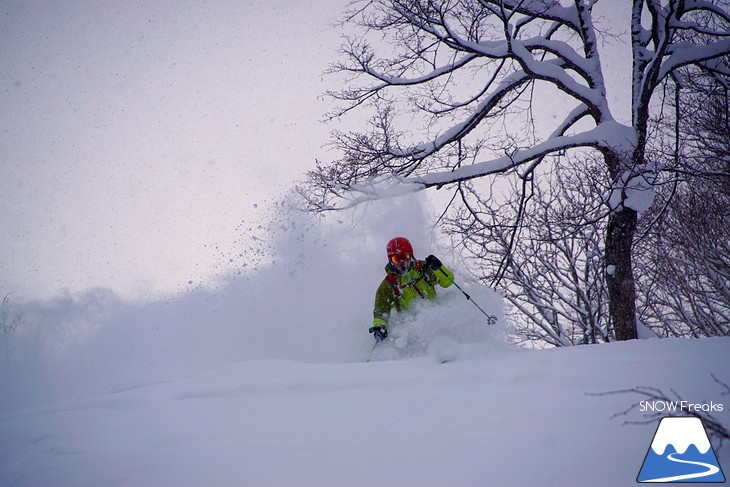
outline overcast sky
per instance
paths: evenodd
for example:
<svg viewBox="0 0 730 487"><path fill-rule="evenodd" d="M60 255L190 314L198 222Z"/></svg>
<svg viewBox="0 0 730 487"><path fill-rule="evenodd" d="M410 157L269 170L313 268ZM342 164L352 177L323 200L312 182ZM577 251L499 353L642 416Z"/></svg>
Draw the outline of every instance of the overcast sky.
<svg viewBox="0 0 730 487"><path fill-rule="evenodd" d="M0 182L2 186L0 265L0 293L14 291L23 298L48 297L63 289L75 292L93 286L109 287L128 297L176 289L191 280L198 282L222 263L211 245L230 245L238 236L239 221L256 216L256 207L322 156L329 128L319 122L327 108L321 74L334 57L339 37L332 27L347 1L128 1L11 1L0 2Z"/></svg>
<svg viewBox="0 0 730 487"><path fill-rule="evenodd" d="M226 270L218 246L234 252L241 220L260 218L268 201L314 164L315 158L328 160L324 146L332 127L319 122L333 104L320 96L333 82L321 74L335 59L340 35L333 25L347 5L347 0L199 1L2 1L0 5L0 182L2 189L0 216L0 293L16 292L16 299L46 298L65 290L76 292L92 287L109 287L128 299L184 290ZM604 54L605 71L615 104L628 101L625 63L630 62L625 50ZM604 0L604 26L618 21L627 27L628 11ZM537 110L550 110L549 100L538 100Z"/></svg>

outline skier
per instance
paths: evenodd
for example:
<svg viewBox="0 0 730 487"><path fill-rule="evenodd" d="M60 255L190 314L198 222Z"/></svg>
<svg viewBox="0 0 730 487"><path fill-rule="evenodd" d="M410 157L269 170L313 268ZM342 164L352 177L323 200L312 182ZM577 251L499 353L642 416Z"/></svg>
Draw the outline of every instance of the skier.
<svg viewBox="0 0 730 487"><path fill-rule="evenodd" d="M443 265L439 259L433 255L429 255L425 260L416 260L410 243L405 237L396 237L389 241L386 247L387 256L389 261L385 268L386 276L377 289L375 298L373 326L368 331L374 335L376 342L386 339L388 335L387 327L390 314L393 309L399 312L410 307L416 298L432 300L436 297L436 284L444 288L449 287L453 282L453 273Z"/></svg>

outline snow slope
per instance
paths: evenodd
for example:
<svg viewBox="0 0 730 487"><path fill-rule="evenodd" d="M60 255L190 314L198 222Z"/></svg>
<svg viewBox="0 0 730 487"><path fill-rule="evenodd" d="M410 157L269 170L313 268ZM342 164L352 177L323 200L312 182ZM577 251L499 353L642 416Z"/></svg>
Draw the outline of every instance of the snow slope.
<svg viewBox="0 0 730 487"><path fill-rule="evenodd" d="M437 247L423 223L428 220L416 196L368 206L326 229L314 229L284 213L273 216L261 236L244 227L247 236L259 237L255 247L223 259L236 261L244 271L213 290L195 288L163 302L125 304L110 291L94 290L80 296L62 295L52 301L28 303L20 310L29 322L15 336L10 356L0 361L0 487L333 486L612 486L633 484L657 425L622 426L623 420L645 420L640 412L611 419L643 398L630 394L595 396L585 394L644 386L673 390L689 401L723 403L724 410L714 416L730 426L730 400L710 377L711 372L730 384L730 339L686 340L648 340L542 351L512 350L500 337L506 331L499 296L468 283L457 256ZM455 288L390 327L396 341L424 341L413 358L365 363L373 342L368 334L374 293L383 275L385 241L397 235L410 237L419 258L433 252L454 270L459 283L499 322L493 327ZM727 446L717 453L727 473L730 461ZM444 365L433 358L457 357Z"/></svg>
<svg viewBox="0 0 730 487"><path fill-rule="evenodd" d="M289 360L255 360L236 363L188 378L94 397L0 414L0 484L4 486L135 486L486 486L612 486L633 484L657 425L621 425L625 419L643 419L639 413L612 419L612 415L643 399L631 394L595 396L587 394L648 385L673 390L689 401L724 403L724 410L715 417L730 426L730 400L710 378L711 372L730 382L730 338L698 340L658 339L563 349L519 351L490 346L471 347L455 362L440 365L428 357L368 363L311 363ZM721 466L730 471L730 451L714 444Z"/></svg>

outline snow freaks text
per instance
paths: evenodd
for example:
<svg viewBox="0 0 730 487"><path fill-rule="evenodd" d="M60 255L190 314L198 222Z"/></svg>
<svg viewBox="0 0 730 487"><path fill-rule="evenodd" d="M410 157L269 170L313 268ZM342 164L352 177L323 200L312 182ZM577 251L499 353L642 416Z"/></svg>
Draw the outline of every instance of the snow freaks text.
<svg viewBox="0 0 730 487"><path fill-rule="evenodd" d="M722 412L724 409L724 404L712 402L708 403L694 403L684 400L680 401L641 401L639 404L639 410L642 412L667 412L671 413L678 412Z"/></svg>

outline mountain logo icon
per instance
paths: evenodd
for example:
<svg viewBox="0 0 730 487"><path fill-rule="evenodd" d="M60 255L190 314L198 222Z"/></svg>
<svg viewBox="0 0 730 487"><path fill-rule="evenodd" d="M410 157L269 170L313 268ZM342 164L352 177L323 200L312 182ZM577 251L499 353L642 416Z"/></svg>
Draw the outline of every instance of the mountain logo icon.
<svg viewBox="0 0 730 487"><path fill-rule="evenodd" d="M694 417L663 417L659 424L636 480L643 483L695 482L710 483L722 483L726 480L711 444L701 419Z"/></svg>

